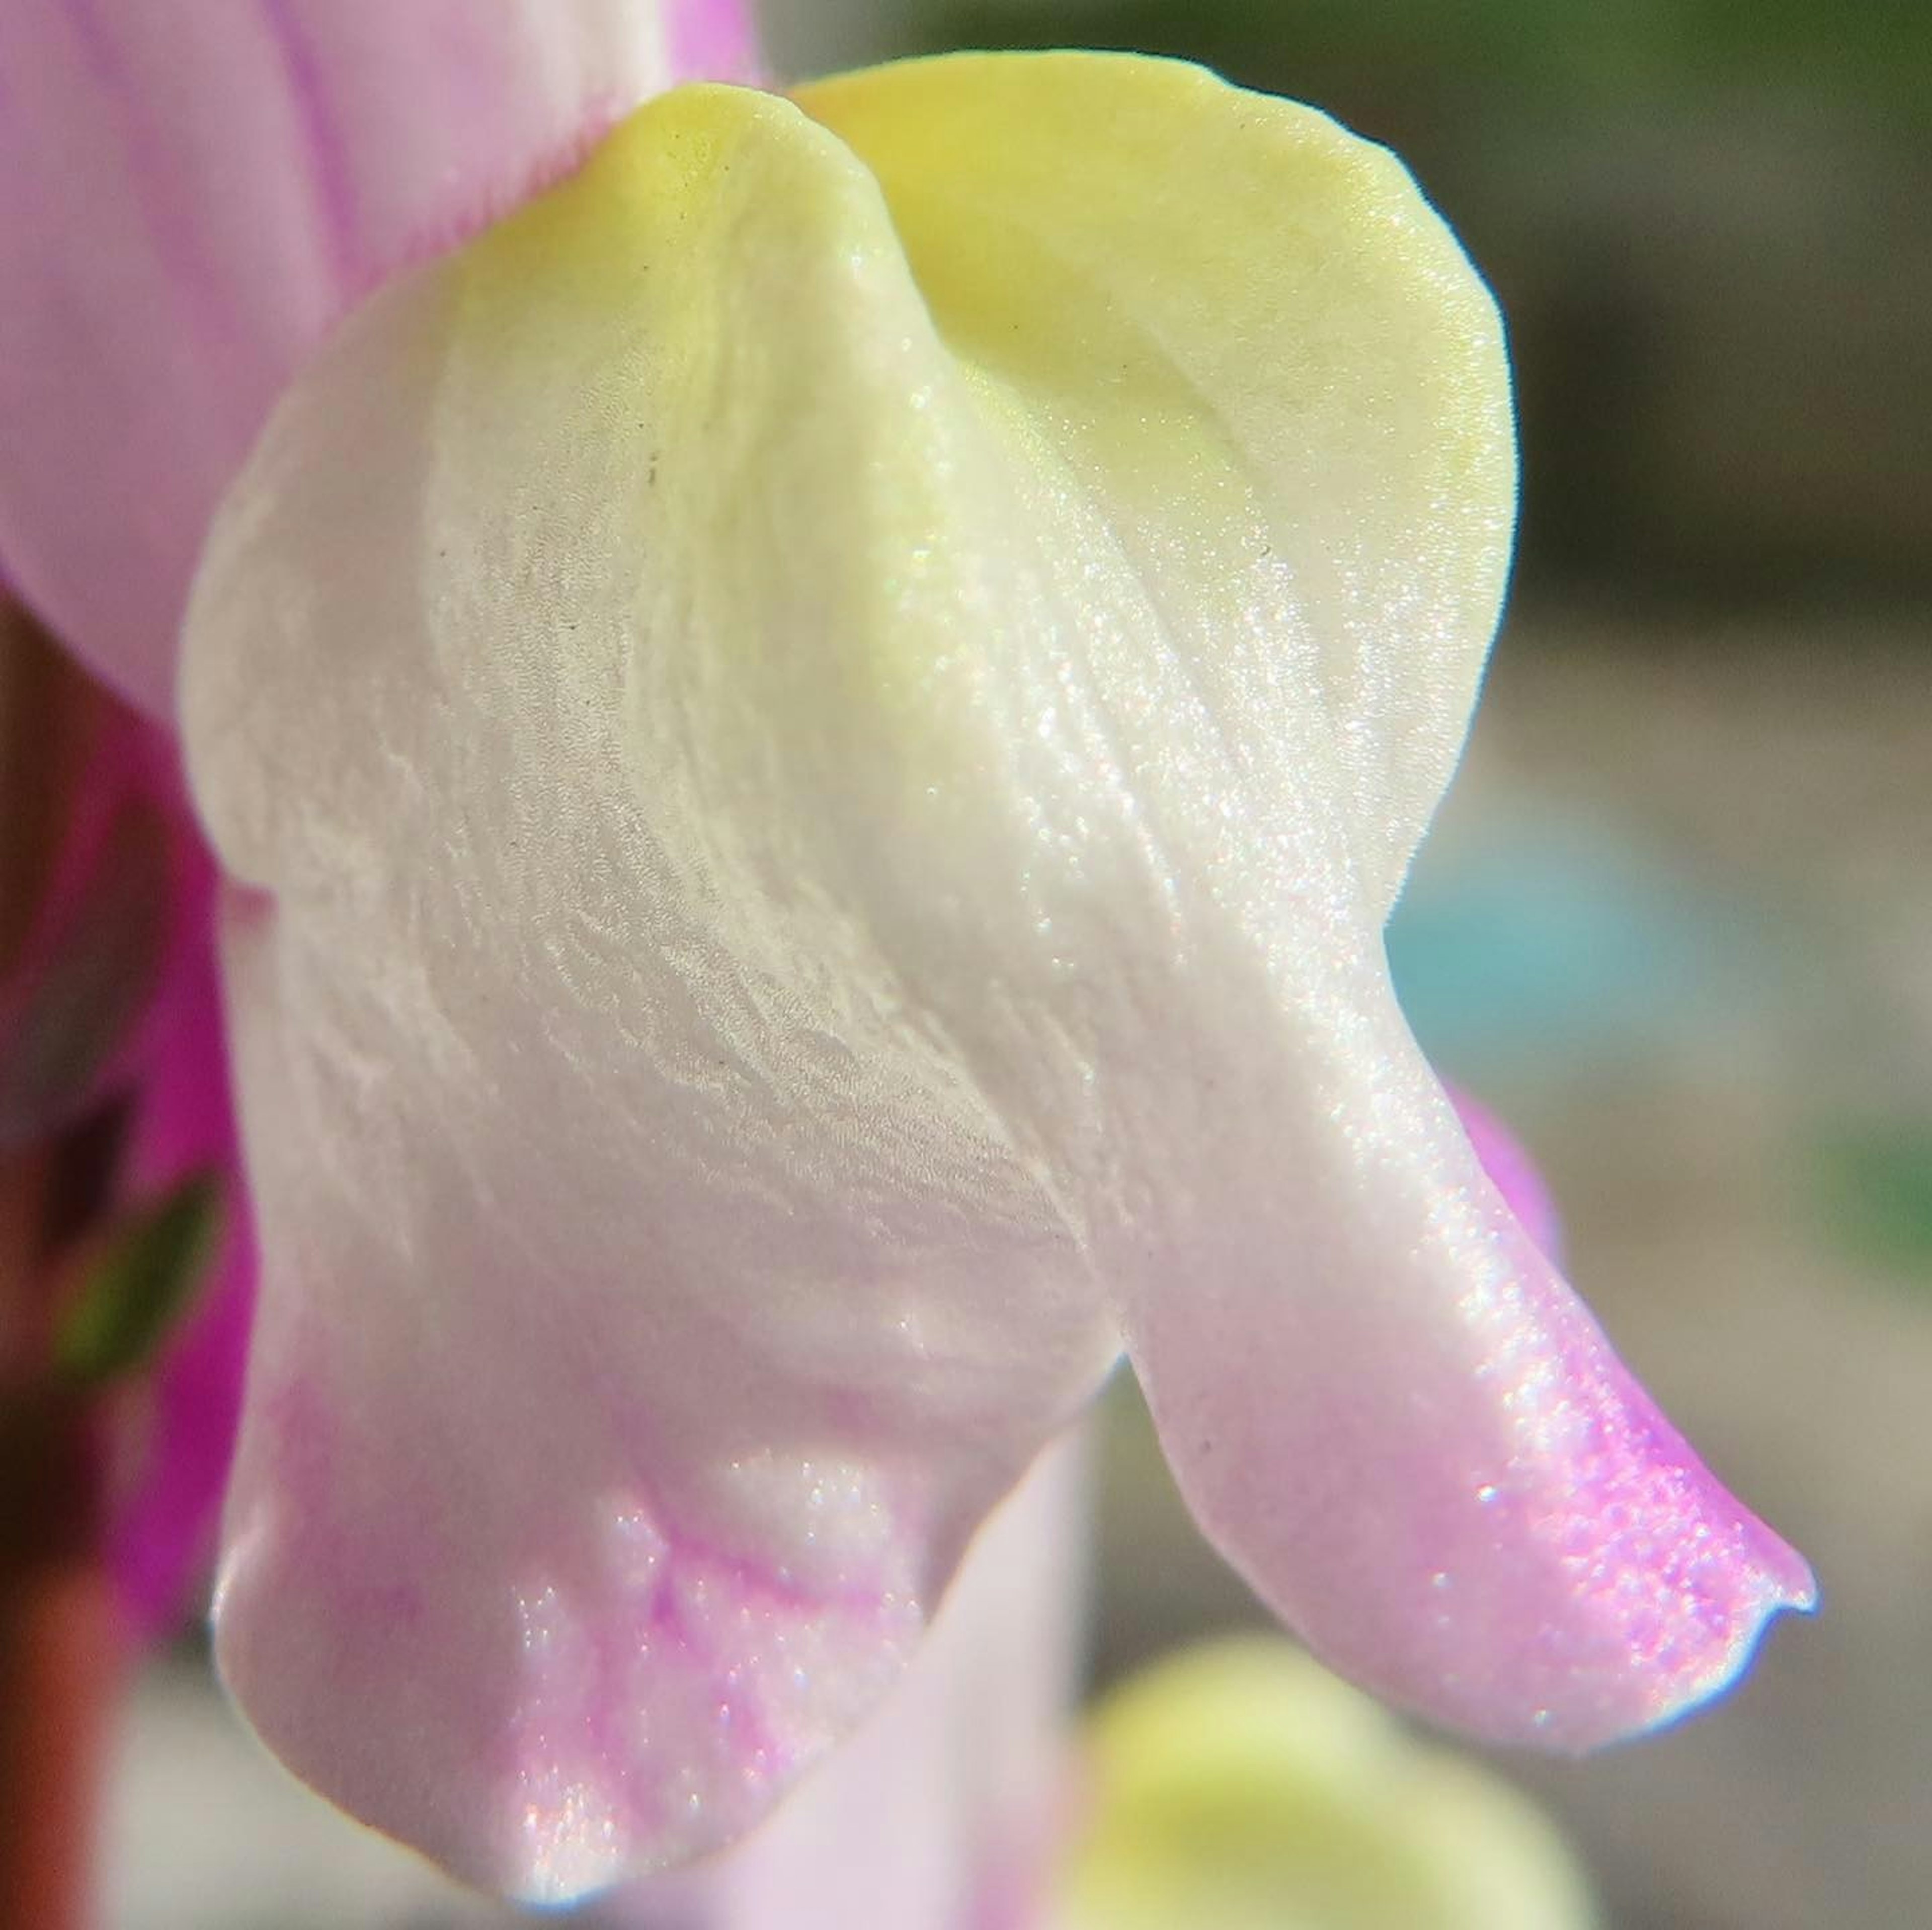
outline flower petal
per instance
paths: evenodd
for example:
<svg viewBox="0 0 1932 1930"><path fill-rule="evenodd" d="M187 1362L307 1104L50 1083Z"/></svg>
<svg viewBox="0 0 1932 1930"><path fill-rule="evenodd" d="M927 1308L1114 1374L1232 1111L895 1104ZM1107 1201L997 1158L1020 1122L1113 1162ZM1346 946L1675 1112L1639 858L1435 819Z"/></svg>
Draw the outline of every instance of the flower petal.
<svg viewBox="0 0 1932 1930"><path fill-rule="evenodd" d="M19 0L0 16L0 552L23 598L106 679L157 717L170 714L178 618L207 521L285 379L350 303L402 264L452 244L576 160L605 126L658 87L711 70L675 68L674 57L742 60L747 41L716 0L661 6L618 0Z"/></svg>
<svg viewBox="0 0 1932 1930"><path fill-rule="evenodd" d="M947 346L978 378L981 405L1018 446L1020 488L1050 533L1028 561L1082 633L1096 699L1125 708L1119 739L1081 748L1112 756L1138 784L1173 759L1198 784L1216 751L1241 767L1288 744L1317 764L1288 775L1224 769L1252 811L1288 804L1298 820L1318 796L1370 907L1385 913L1460 753L1506 576L1515 508L1513 425L1498 318L1487 292L1398 160L1310 109L1232 89L1202 70L1165 61L1077 55L917 61L801 88L800 101L850 144L878 176L913 271ZM1052 718L1071 737L1084 722L1072 690ZM1123 633L1111 658L1094 634L1102 623Z"/></svg>
<svg viewBox="0 0 1932 1930"><path fill-rule="evenodd" d="M1491 1740L1581 1749L1667 1720L1732 1680L1774 1611L1810 1605L1814 1589L1804 1562L1723 1488L1654 1407L1486 1179L1390 1007L1364 1029L1355 1052L1258 1074L1223 1092L1250 1118L1270 1121L1256 1145L1221 1148L1222 1168L1150 1255L1192 1269L1184 1292L1149 1278L1129 1340L1170 1460L1197 1519L1267 1601L1332 1665L1392 1701Z"/></svg>
<svg viewBox="0 0 1932 1930"><path fill-rule="evenodd" d="M1463 1092L1445 1086L1445 1091L1484 1173L1536 1246L1552 1261L1561 1263L1562 1257L1562 1222L1553 1197L1530 1153L1497 1115Z"/></svg>
<svg viewBox="0 0 1932 1930"><path fill-rule="evenodd" d="M1220 1375L1241 1421L1268 1366L1223 1316L1252 1315L1263 1347L1314 1262L1307 1305L1387 1306L1397 1372L1470 1282L1468 1242L1414 1258L1425 1185L1474 1173L1388 1002L1378 927L1459 743L1499 596L1513 493L1508 406L1493 309L1399 166L1317 116L1162 62L1068 56L944 61L809 90L808 109L728 89L687 89L647 107L563 189L368 306L288 395L223 511L190 611L183 699L196 793L237 892L225 954L265 1278L217 1620L224 1673L269 1743L329 1794L483 1882L554 1898L725 1840L877 1698L920 1629L975 1521L1105 1373L1126 1318L1190 1481ZM1448 1464L1498 1408L1468 1347L1439 1360ZM1286 1573L1269 1518L1208 1509L1210 1526ZM1345 1489L1358 1428L1324 1467L1280 1478ZM1389 1189L1357 1172L1352 1146L1388 1151Z"/></svg>

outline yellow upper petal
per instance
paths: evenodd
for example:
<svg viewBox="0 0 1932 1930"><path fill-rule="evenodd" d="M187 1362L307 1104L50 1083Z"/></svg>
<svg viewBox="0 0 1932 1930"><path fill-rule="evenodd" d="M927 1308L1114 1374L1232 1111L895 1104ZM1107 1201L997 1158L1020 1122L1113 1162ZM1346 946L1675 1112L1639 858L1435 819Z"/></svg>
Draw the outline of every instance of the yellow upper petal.
<svg viewBox="0 0 1932 1930"><path fill-rule="evenodd" d="M867 70L800 89L805 110L839 135L879 179L898 239L942 339L1060 487L1100 504L1114 544L1166 609L1190 605L1186 631L1210 646L1224 685L1252 687L1294 679L1288 702L1324 704L1367 867L1390 897L1455 760L1503 589L1514 515L1515 452L1507 363L1493 301L1399 160L1306 106L1234 89L1198 67L1131 56L1072 54L960 56Z"/></svg>

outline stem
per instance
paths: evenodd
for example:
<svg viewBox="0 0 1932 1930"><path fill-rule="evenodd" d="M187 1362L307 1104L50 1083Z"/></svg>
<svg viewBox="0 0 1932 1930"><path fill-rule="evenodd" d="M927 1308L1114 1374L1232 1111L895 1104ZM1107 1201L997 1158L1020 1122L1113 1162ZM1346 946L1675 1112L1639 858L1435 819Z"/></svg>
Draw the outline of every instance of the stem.
<svg viewBox="0 0 1932 1930"><path fill-rule="evenodd" d="M62 1142L0 1152L0 1910L6 1921L46 1930L84 1930L90 1920L95 1812L122 1661L116 1605L101 1557L105 1501L99 1437L89 1402L55 1382L46 1370L58 1260L54 1249L89 1142L85 1131ZM0 977L15 959L58 851L86 736L84 687L32 622L0 600Z"/></svg>
<svg viewBox="0 0 1932 1930"><path fill-rule="evenodd" d="M72 784L87 748L91 709L86 680L26 613L0 595L0 983L14 964L40 902L60 846Z"/></svg>
<svg viewBox="0 0 1932 1930"><path fill-rule="evenodd" d="M13 1922L44 1930L84 1930L91 1917L94 1813L110 1735L112 1702L120 1674L115 1603L99 1557L100 1485L95 1444L86 1414L71 1398L12 1396L0 1415L0 1890Z"/></svg>

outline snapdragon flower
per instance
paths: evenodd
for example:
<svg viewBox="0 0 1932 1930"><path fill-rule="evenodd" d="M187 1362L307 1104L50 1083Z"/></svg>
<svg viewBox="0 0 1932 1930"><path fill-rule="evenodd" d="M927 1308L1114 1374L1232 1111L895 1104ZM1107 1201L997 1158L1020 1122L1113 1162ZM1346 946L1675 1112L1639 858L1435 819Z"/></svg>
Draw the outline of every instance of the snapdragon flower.
<svg viewBox="0 0 1932 1930"><path fill-rule="evenodd" d="M1459 751L1502 593L1514 512L1514 451L1502 334L1487 292L1398 163L1317 115L1167 62L1106 56L957 57L767 93L680 87L622 120L562 181L444 253L434 142L385 152L397 103L520 49L459 150L498 162L470 210L492 213L646 90L643 9L506 10L480 30L452 12L248 9L303 175L204 193L267 109L244 93L182 136L196 70L137 13L28 8L0 53L10 94L52 49L124 112L101 235L14 196L0 239L26 271L6 310L0 557L88 661L180 730L196 808L226 875L221 965L262 1283L215 1611L223 1675L270 1746L326 1794L482 1884L556 1900L729 1842L886 1695L982 1518L1127 1352L1202 1528L1317 1652L1391 1701L1490 1739L1580 1749L1665 1721L1733 1677L1771 1613L1811 1599L1804 1564L1719 1485L1645 1397L1492 1186L1393 1001L1380 930ZM136 178L160 127L195 163L158 190ZM18 141L73 152L72 120L43 98ZM258 235L297 238L291 277L257 282ZM190 8L199 56L229 55L219 10ZM113 299L121 269L162 303L140 321Z"/></svg>

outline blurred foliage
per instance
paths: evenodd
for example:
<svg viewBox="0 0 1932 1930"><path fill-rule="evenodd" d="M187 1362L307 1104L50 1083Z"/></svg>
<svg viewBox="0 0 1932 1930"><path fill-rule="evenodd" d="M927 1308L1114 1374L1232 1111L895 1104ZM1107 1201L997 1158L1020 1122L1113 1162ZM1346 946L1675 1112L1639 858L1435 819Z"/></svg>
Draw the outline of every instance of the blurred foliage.
<svg viewBox="0 0 1932 1930"><path fill-rule="evenodd" d="M1932 1120L1846 1125L1826 1135L1814 1149L1815 1186L1828 1231L1841 1251L1862 1263L1922 1284L1932 1284Z"/></svg>
<svg viewBox="0 0 1932 1930"><path fill-rule="evenodd" d="M212 1176L201 1175L184 1180L153 1204L136 1209L110 1231L80 1273L54 1338L56 1365L68 1383L84 1386L100 1386L134 1373L152 1362L193 1302L214 1251L220 1210L219 1188Z"/></svg>
<svg viewBox="0 0 1932 1930"><path fill-rule="evenodd" d="M1808 90L1828 88L1916 115L1924 110L1925 76L1932 71L1932 10L1912 0L1871 0L1839 9L1801 0L1614 0L1612 4L1555 5L1545 0L1466 0L1455 7L1418 6L1414 0L1220 0L1180 7L1171 0L1091 0L1044 6L1037 0L961 0L959 5L916 10L908 29L921 46L1048 45L1077 34L1082 44L1178 53L1217 62L1251 81L1279 80L1285 60L1372 64L1384 70L1451 70L1522 93L1556 112L1585 97L1683 93L1796 79Z"/></svg>

